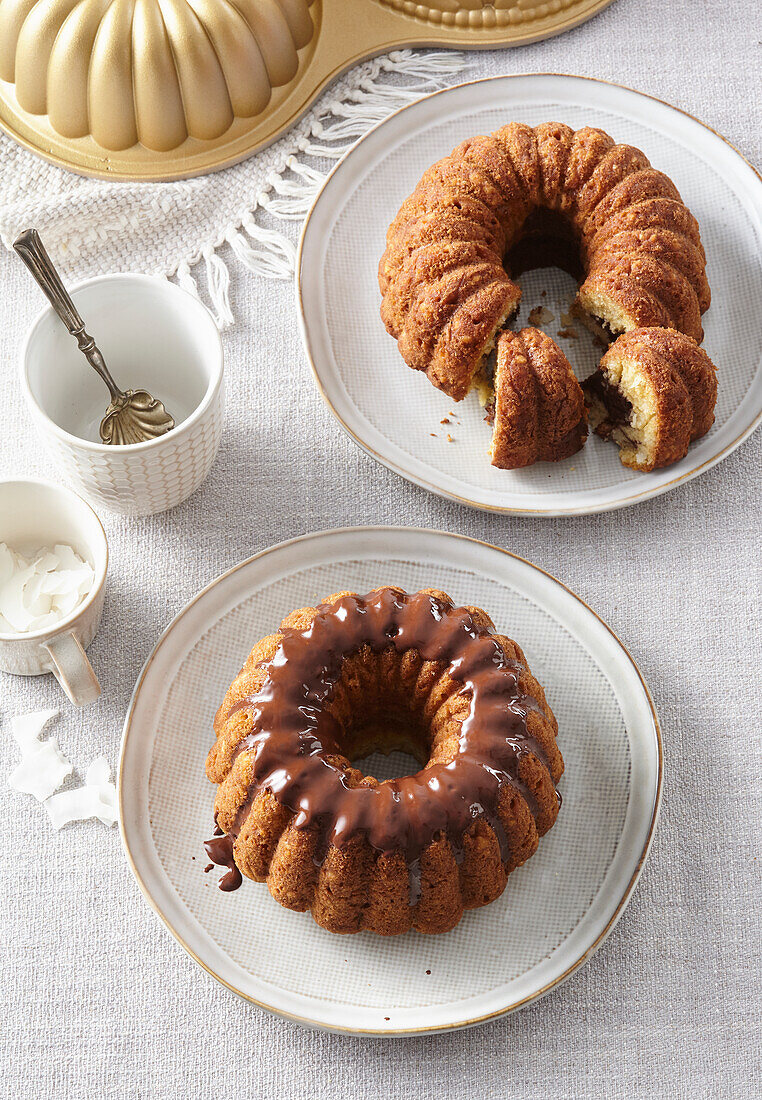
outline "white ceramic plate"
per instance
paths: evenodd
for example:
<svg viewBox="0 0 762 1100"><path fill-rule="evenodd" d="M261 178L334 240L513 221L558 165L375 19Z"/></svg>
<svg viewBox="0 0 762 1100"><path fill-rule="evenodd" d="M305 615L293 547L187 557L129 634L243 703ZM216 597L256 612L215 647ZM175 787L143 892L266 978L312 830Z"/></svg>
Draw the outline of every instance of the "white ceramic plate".
<svg viewBox="0 0 762 1100"><path fill-rule="evenodd" d="M621 914L641 869L653 834L660 792L662 757L657 718L647 689L631 658L605 624L561 583L525 561L489 545L441 532L400 528L352 528L306 536L268 550L219 577L180 613L165 632L138 680L125 724L119 779L122 836L129 861L147 899L187 951L221 983L261 1006L305 1024L358 1033L396 1035L464 1027L510 1011L546 993L588 959ZM257 638L271 632L287 612L345 588L363 592L385 583L446 589L455 601L485 606L498 626L522 644L558 718L566 772L560 786L564 802L559 820L528 864L514 873L500 900L465 915L455 930L440 936L334 936L315 925L311 917L280 908L263 885L246 880L235 894L217 890L218 873L205 875L202 841L211 834L214 788L203 775L215 710Z"/></svg>
<svg viewBox="0 0 762 1100"><path fill-rule="evenodd" d="M304 226L297 268L297 297L304 344L321 392L342 426L368 453L409 480L437 494L488 510L550 515L597 512L621 507L660 493L712 466L748 436L762 416L762 267L762 179L731 145L697 120L657 100L622 87L580 77L540 74L492 78L443 90L396 113L365 136L334 169L317 198ZM719 394L714 427L679 464L646 475L626 470L619 462L617 448L593 436L582 451L566 461L509 472L492 468L486 453L491 438L475 394L457 405L405 365L380 319L377 268L388 224L425 169L467 136L491 131L512 119L533 124L551 120L602 127L618 140L642 148L656 167L671 175L700 224L714 302L704 318L706 348L718 368ZM526 325L530 308L544 304L555 318L543 328L555 338L577 288L571 278L554 268L529 273L520 280L524 293L519 323ZM601 353L578 322L579 339L558 340L581 378L592 372Z"/></svg>

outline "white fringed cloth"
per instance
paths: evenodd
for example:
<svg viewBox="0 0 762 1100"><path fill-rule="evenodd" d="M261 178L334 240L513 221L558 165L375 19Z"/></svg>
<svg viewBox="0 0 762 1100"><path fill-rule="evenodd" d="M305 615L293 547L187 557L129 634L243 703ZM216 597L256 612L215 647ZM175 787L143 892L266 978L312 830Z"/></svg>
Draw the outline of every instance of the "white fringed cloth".
<svg viewBox="0 0 762 1100"><path fill-rule="evenodd" d="M19 232L31 225L39 230L51 254L67 279L72 280L118 271L133 271L172 277L209 304L221 328L233 321L229 292L229 262L239 262L260 277L289 279L294 271L296 230L280 229L278 222L301 222L324 179L326 165L339 159L366 131L400 107L447 84L465 65L459 53L400 50L364 63L333 83L296 125L274 144L237 165L213 174L171 183L120 183L87 179L50 164L0 135L0 237L8 249Z"/></svg>

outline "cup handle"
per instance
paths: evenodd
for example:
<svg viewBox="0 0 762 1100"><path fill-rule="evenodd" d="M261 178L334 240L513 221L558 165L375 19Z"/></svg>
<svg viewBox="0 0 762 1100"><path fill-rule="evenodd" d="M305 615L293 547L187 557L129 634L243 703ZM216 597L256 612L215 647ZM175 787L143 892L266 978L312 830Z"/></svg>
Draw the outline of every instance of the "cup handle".
<svg viewBox="0 0 762 1100"><path fill-rule="evenodd" d="M68 697L75 706L82 706L95 701L101 693L101 687L81 643L72 630L52 638L42 645L50 655L52 663L51 670Z"/></svg>

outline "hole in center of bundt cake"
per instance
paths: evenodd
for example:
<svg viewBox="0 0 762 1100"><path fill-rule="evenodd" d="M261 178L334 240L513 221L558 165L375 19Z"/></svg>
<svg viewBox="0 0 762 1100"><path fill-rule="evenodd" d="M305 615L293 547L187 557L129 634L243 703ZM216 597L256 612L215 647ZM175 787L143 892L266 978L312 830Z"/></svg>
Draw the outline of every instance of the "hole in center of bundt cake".
<svg viewBox="0 0 762 1100"><path fill-rule="evenodd" d="M412 687L401 671L404 657L389 650L375 652L366 646L359 652L344 660L334 699L333 710L342 731L336 742L338 749L357 770L380 781L417 773L428 763L432 750L432 733L424 712L426 691Z"/></svg>
<svg viewBox="0 0 762 1100"><path fill-rule="evenodd" d="M382 691L379 699L367 698L363 701L362 710L357 712L344 732L342 750L356 769L379 780L414 774L429 762L430 740L427 730L419 717L399 701L383 697Z"/></svg>
<svg viewBox="0 0 762 1100"><path fill-rule="evenodd" d="M594 332L593 339L577 320L582 320L588 328L596 329L575 305L580 281L584 276L578 242L571 228L562 217L547 211L541 211L529 218L522 236L506 253L505 262L507 273L518 281L522 294L516 324L508 321L496 331L494 344L485 350L474 375L473 386L484 409L484 420L493 427L495 419L495 378L497 354L496 347L503 330L528 327L541 330L565 352L579 378L587 377L597 366L602 352L614 336L609 332L602 340L602 330Z"/></svg>
<svg viewBox="0 0 762 1100"><path fill-rule="evenodd" d="M558 336L575 338L579 335L570 324L572 317L578 318L593 335L599 349L604 349L627 327L627 319L618 313L611 303L587 293L584 306L578 298L578 290L587 277L579 239L570 222L558 212L540 208L532 212L523 225L520 235L507 251L504 262L507 273L520 284L523 294L522 303L530 303L535 296L530 292L538 280L532 276L539 271L555 268L569 276L572 282L569 288L570 305L561 312L561 329ZM535 316L540 307L530 310L528 322L530 326L537 324ZM545 278L557 279L548 272Z"/></svg>
<svg viewBox="0 0 762 1100"><path fill-rule="evenodd" d="M578 284L584 279L584 269L581 259L578 241L569 222L558 213L544 209L538 209L529 216L523 226L520 237L509 249L504 260L506 268L512 278L517 279L526 272L542 268L557 267L569 274Z"/></svg>
<svg viewBox="0 0 762 1100"><path fill-rule="evenodd" d="M381 782L388 780L416 774L421 768L421 761L409 753L398 750L393 750L388 753L375 751L364 757L352 761L353 766L367 776L371 776Z"/></svg>

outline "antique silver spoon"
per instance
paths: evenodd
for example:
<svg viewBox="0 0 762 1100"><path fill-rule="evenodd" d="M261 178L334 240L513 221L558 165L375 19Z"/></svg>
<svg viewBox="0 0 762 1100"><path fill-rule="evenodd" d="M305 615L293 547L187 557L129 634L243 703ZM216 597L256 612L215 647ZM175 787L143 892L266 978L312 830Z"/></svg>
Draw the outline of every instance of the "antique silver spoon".
<svg viewBox="0 0 762 1100"><path fill-rule="evenodd" d="M121 391L114 381L94 340L87 332L83 321L48 255L36 230L28 229L17 238L13 247L28 268L71 335L75 337L79 347L92 367L105 382L111 395L111 402L100 425L100 438L106 444L119 445L140 443L162 435L174 428L175 422L162 403L144 389Z"/></svg>

